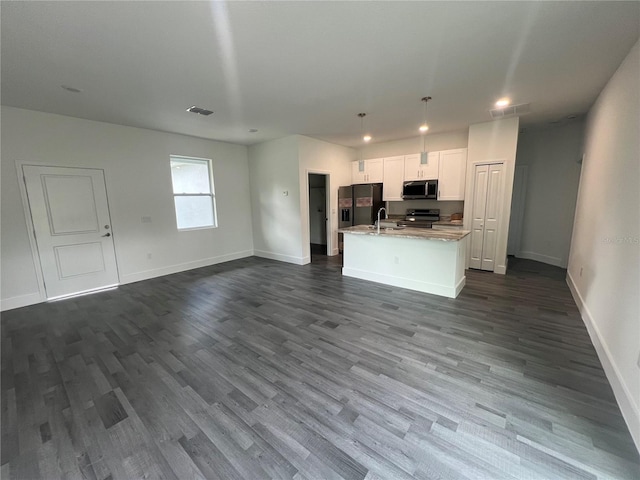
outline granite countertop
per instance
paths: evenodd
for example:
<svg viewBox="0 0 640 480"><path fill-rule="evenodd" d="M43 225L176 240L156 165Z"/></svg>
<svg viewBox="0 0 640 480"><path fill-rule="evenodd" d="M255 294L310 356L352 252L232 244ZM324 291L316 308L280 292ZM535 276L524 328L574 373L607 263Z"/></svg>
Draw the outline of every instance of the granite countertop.
<svg viewBox="0 0 640 480"><path fill-rule="evenodd" d="M458 241L470 234L470 231L462 230L451 231L417 228L405 227L407 228L391 229L380 228L380 236L389 236L403 238L409 238L430 240L451 241ZM340 233L344 233L364 235L370 235L377 236L377 228L366 225L359 225L337 230Z"/></svg>
<svg viewBox="0 0 640 480"><path fill-rule="evenodd" d="M433 222L433 225L452 226L463 226L463 221L461 220L441 220L439 221Z"/></svg>

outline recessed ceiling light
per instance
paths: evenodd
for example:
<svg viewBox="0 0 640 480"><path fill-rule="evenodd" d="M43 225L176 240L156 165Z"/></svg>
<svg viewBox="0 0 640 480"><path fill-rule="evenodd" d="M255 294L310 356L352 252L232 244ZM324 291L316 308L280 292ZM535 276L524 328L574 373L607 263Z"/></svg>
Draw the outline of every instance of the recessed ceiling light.
<svg viewBox="0 0 640 480"><path fill-rule="evenodd" d="M258 129L252 128L247 131L250 133L254 133L258 132Z"/></svg>
<svg viewBox="0 0 640 480"><path fill-rule="evenodd" d="M62 88L67 91L73 93L80 93L83 91L77 88L65 85L61 85L61 89Z"/></svg>
<svg viewBox="0 0 640 480"><path fill-rule="evenodd" d="M211 115L214 112L210 110L201 108L194 105L194 106L189 107L186 111L193 113L196 113L205 116Z"/></svg>
<svg viewBox="0 0 640 480"><path fill-rule="evenodd" d="M419 131L423 133L428 131L429 129L428 125L426 124L424 124L419 127Z"/></svg>
<svg viewBox="0 0 640 480"><path fill-rule="evenodd" d="M363 136L363 141L368 142L372 140L372 136L367 134Z"/></svg>
<svg viewBox="0 0 640 480"><path fill-rule="evenodd" d="M510 100L507 98L501 98L494 104L498 107L505 107L509 105L510 104Z"/></svg>

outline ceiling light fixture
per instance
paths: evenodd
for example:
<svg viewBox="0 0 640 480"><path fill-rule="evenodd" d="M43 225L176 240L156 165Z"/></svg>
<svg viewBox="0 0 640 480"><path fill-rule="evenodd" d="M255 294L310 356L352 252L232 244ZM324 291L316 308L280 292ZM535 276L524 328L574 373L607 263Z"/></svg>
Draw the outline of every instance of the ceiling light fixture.
<svg viewBox="0 0 640 480"><path fill-rule="evenodd" d="M361 121L361 130L362 138L364 142L369 142L372 140L372 136L368 133L364 133L364 118L366 115L366 113L360 113L356 116L360 117Z"/></svg>
<svg viewBox="0 0 640 480"><path fill-rule="evenodd" d="M505 97L498 100L495 104L496 107L505 107L509 105L511 103L509 99Z"/></svg>
<svg viewBox="0 0 640 480"><path fill-rule="evenodd" d="M185 110L192 113L196 113L204 116L208 116L215 112L212 111L207 109L206 109L201 108L194 105Z"/></svg>
<svg viewBox="0 0 640 480"><path fill-rule="evenodd" d="M426 133L429 129L427 122L427 103L433 98L429 96L425 96L421 100L424 104L423 124L419 127L419 131L420 131L423 138L423 149L421 153L420 162L422 164L427 164L428 162L427 154L426 149Z"/></svg>
<svg viewBox="0 0 640 480"><path fill-rule="evenodd" d="M258 132L258 129L252 128L247 131L250 133L254 133Z"/></svg>

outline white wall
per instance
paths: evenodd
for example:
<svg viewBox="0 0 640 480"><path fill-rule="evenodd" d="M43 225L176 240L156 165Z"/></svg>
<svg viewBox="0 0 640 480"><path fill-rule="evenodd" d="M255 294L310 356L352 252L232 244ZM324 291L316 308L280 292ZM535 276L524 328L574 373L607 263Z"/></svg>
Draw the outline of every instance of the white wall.
<svg viewBox="0 0 640 480"><path fill-rule="evenodd" d="M305 264L311 261L310 250L308 173L319 173L328 175L328 186L330 193L330 217L331 245L328 245L328 255L338 254L337 229L337 192L339 186L351 184L350 162L355 159L355 151L350 148L299 135L293 135L279 139L254 145L249 148L249 157L254 240L254 250L256 255L297 264ZM288 196L282 195L287 190Z"/></svg>
<svg viewBox="0 0 640 480"><path fill-rule="evenodd" d="M640 41L634 47L601 93L588 115L585 139L585 157L582 167L568 269L567 278L613 390L639 450L640 446L640 176Z"/></svg>
<svg viewBox="0 0 640 480"><path fill-rule="evenodd" d="M121 283L130 282L251 255L253 248L248 195L248 167L246 147L219 142L8 107L2 107L1 215L2 309L13 308L44 300L40 294L29 242L18 181L16 161L40 164L104 169ZM219 228L177 232L169 160L171 154L208 158L213 159ZM141 223L141 216L151 216L152 223Z"/></svg>
<svg viewBox="0 0 640 480"><path fill-rule="evenodd" d="M515 117L506 119L470 125L469 133L466 182L464 212L464 226L465 230L471 230L471 219L473 191L474 165L486 162L495 162L500 161L504 163L504 182L502 190L502 211L500 215L498 236L495 259L495 273L506 274L508 230L514 174L519 118Z"/></svg>
<svg viewBox="0 0 640 480"><path fill-rule="evenodd" d="M249 148L249 161L254 247L255 255L296 264L303 264L301 196L298 155L298 137L294 135L254 145Z"/></svg>
<svg viewBox="0 0 640 480"><path fill-rule="evenodd" d="M381 158L402 155L406 155L418 153L423 150L423 140L422 136L417 135L414 137L386 142L369 144L362 147L357 151L359 156L362 151L362 158L366 159L371 158ZM426 135L426 151L437 151L461 148L467 148L468 138L468 130L433 134Z"/></svg>
<svg viewBox="0 0 640 480"><path fill-rule="evenodd" d="M578 160L582 159L584 122L576 121L565 125L539 130L532 130L519 134L515 166L527 166L527 182L522 187L525 193L520 246L516 246L516 256L567 268L568 259L576 200L581 169ZM521 194L514 184L514 196Z"/></svg>
<svg viewBox="0 0 640 480"><path fill-rule="evenodd" d="M338 195L338 187L351 184L351 162L356 160L356 150L304 136L297 136L299 148L299 183L304 192L308 185L308 173L324 173L328 175L328 187L330 194L330 206L328 227L331 233L331 241L327 248L328 255L338 255L338 219L337 215ZM304 255L304 263L310 263L309 214L309 196L306 190L306 194L301 196L300 201L302 246Z"/></svg>

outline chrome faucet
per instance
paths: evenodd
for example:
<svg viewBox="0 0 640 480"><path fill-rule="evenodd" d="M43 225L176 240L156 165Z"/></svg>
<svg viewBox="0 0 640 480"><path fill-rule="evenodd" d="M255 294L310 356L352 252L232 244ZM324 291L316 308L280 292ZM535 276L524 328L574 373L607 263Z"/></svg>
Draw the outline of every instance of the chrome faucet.
<svg viewBox="0 0 640 480"><path fill-rule="evenodd" d="M381 207L378 212L377 215L377 234L380 234L380 219L381 213L384 209L385 213L385 220L387 217L386 207Z"/></svg>

